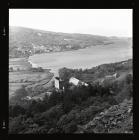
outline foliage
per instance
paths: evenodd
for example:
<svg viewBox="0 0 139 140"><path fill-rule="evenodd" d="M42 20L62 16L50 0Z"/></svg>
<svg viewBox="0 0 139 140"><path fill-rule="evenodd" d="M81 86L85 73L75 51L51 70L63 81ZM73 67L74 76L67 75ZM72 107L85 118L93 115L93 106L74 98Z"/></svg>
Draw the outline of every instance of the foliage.
<svg viewBox="0 0 139 140"><path fill-rule="evenodd" d="M133 79L132 75L128 74L121 80L116 80L105 85L98 82L89 83L89 86L72 86L68 82L70 76L79 76L79 78L83 74L89 74L89 75L93 73L95 75L94 77L100 76L99 73L104 72L102 75L108 74L118 69L129 69L128 65L124 67L120 63L105 65L98 67L88 70L87 69L83 71L82 69L78 70L72 70L64 68L60 70L60 78L62 79L65 86L65 91L59 91L53 90L51 96L45 95L44 100L32 100L28 102L24 102L20 99L28 94L24 87L17 91L16 92L16 96L13 98L16 104L10 104L9 111L9 132L12 133L36 134L57 133L74 133L78 130L78 126L87 124L96 117L97 117L99 113L104 111L111 107L120 103L125 99L131 99L133 91L132 86ZM107 131L100 122L96 128L100 133L100 129L106 131ZM129 123L126 125L124 122L124 124L127 130ZM85 131L92 132L90 129ZM114 129L111 131L116 132Z"/></svg>
<svg viewBox="0 0 139 140"><path fill-rule="evenodd" d="M90 121L87 124L83 125L82 126L82 130L79 130L78 128L78 133L82 133L80 132L83 131L86 133L133 133L133 120L132 103L132 99L130 100L125 100L121 103L117 105L112 106L107 109L104 111L100 113Z"/></svg>
<svg viewBox="0 0 139 140"><path fill-rule="evenodd" d="M16 90L14 95L15 96L11 97L10 102L10 104L17 104L15 103L19 104L23 102L22 99L27 96L28 96L28 92L26 90L24 85L23 84L21 88Z"/></svg>

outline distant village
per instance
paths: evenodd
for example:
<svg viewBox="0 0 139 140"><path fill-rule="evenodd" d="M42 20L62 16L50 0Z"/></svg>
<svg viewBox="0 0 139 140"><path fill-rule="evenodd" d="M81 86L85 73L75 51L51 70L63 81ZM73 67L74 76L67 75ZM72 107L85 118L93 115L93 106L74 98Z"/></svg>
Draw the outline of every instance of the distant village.
<svg viewBox="0 0 139 140"><path fill-rule="evenodd" d="M45 45L36 45L32 43L31 44L30 48L29 46L26 46L15 49L19 52L17 53L20 53L24 55L28 54L29 55L38 54L39 53L43 53L56 52L61 51L62 47L61 45L50 45L52 46L48 45L43 46ZM72 48L72 45L67 45L69 44L63 46L65 47L63 48L70 49Z"/></svg>

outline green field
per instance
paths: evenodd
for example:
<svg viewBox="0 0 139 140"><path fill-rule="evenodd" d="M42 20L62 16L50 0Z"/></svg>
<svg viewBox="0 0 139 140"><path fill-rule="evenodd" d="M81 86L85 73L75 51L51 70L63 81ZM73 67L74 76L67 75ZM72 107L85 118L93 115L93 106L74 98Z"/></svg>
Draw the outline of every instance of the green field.
<svg viewBox="0 0 139 140"><path fill-rule="evenodd" d="M14 83L18 82L22 83L29 82L38 82L42 80L47 78L48 76L48 71L43 72L39 72L25 71L19 71L15 72L10 72L9 75L9 82Z"/></svg>
<svg viewBox="0 0 139 140"><path fill-rule="evenodd" d="M27 60L27 58L13 58L15 59L10 59L9 62L9 67L13 67L14 71L13 72L9 72L9 99L13 94L14 96L14 94L16 90L21 88L22 85L25 85L26 87L26 89L36 90L36 91L41 89L42 88L46 88L49 86L46 86L47 84L51 79L53 75L53 74L48 71L50 70L45 70L42 72L34 72L31 70L31 66L29 64ZM19 66L20 70L16 70L17 66L18 68ZM20 69L25 68L26 69L22 70Z"/></svg>
<svg viewBox="0 0 139 140"><path fill-rule="evenodd" d="M13 69L17 70L18 68L22 70L23 68L23 70L27 70L31 68L31 66L29 62L28 63L28 58L11 58L13 59L9 59L9 68L12 67L13 67Z"/></svg>

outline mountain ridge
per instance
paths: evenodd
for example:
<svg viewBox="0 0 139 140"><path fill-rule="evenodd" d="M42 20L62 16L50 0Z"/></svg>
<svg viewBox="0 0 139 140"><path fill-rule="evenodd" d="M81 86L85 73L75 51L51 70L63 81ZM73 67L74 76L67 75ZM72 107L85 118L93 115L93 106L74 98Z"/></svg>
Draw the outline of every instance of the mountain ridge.
<svg viewBox="0 0 139 140"><path fill-rule="evenodd" d="M9 26L9 30L11 28L19 28L32 30L36 30L46 33L52 33L56 34L54 33L61 34L72 34L79 35L83 35L96 36L110 38L108 37L113 38L131 38L133 37L129 37L123 36L122 37L116 36L109 36L94 34L83 33L79 33L73 32L74 33L62 32L50 31L36 28L33 28L21 26Z"/></svg>

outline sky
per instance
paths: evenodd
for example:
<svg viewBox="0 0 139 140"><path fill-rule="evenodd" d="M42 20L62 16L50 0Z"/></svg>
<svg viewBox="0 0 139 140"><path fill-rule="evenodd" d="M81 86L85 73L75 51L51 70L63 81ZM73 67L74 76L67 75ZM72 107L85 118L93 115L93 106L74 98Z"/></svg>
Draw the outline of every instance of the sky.
<svg viewBox="0 0 139 140"><path fill-rule="evenodd" d="M96 35L111 36L128 37L132 37L132 9L10 9L9 12L9 25L12 26L16 26L27 27L31 28L57 32L72 33L76 33L91 34Z"/></svg>

